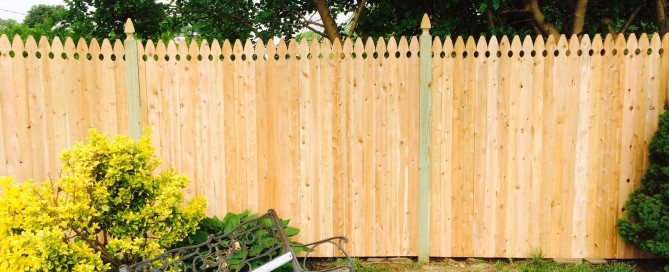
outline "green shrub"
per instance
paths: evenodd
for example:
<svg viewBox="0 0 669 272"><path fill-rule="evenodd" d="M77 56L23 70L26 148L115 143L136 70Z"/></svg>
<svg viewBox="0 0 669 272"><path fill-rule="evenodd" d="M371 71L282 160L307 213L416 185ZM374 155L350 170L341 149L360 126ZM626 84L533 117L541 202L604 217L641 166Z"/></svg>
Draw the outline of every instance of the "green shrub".
<svg viewBox="0 0 669 272"><path fill-rule="evenodd" d="M661 257L669 257L669 112L665 112L660 116L659 129L655 134L649 146L649 157L650 165L645 175L641 181L641 186L630 195L625 207L625 218L619 219L617 226L618 232L624 241L634 245L644 252L651 253Z"/></svg>
<svg viewBox="0 0 669 272"><path fill-rule="evenodd" d="M54 182L14 184L11 178L0 178L0 271L103 271L120 265L152 257L181 240L195 229L199 221L204 217L205 201L200 197L183 206L184 197L181 191L188 183L188 179L172 170L154 177L152 173L160 163L155 154L147 132L138 143L126 137L117 137L112 143L104 136L91 129L88 145L77 143L73 149L62 154L63 166L63 176Z"/></svg>
<svg viewBox="0 0 669 272"><path fill-rule="evenodd" d="M205 242L210 235L218 236L229 233L236 227L245 222L259 218L259 214L249 212L248 210L242 213L227 213L223 220L216 217L210 217L202 219L199 223L196 231L174 246L173 248L188 246L198 244ZM238 238L240 243L249 246L249 248L245 247L229 261L233 269L239 268L243 272L247 268L242 265L238 265L242 259L252 259L266 251L270 248L279 245L281 242L265 230L261 229L253 232L253 235L248 236L244 235ZM285 233L289 240L299 233L299 229L288 226L290 220L281 220L282 226ZM263 257L251 261L251 267L257 267L270 261L268 257ZM293 250L297 254L305 250L306 248L294 242ZM274 271L293 271L289 263ZM269 227L273 223L267 218L262 220L261 224ZM253 241L247 240L252 237Z"/></svg>

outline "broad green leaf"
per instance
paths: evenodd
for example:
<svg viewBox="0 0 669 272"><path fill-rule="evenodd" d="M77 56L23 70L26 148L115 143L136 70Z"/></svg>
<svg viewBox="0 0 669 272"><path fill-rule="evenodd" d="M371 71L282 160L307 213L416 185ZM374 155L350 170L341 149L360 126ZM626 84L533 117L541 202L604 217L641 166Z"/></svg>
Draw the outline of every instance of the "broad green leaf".
<svg viewBox="0 0 669 272"><path fill-rule="evenodd" d="M299 229L292 227L286 227L284 230L286 236L291 237L297 235L300 231Z"/></svg>

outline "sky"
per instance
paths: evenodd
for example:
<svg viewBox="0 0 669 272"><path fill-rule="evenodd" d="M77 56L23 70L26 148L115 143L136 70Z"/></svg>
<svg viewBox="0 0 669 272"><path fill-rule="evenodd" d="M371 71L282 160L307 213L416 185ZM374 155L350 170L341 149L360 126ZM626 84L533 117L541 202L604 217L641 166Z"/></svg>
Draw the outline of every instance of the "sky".
<svg viewBox="0 0 669 272"><path fill-rule="evenodd" d="M64 5L64 0L0 0L0 19L13 19L19 22L22 22L25 15L28 11L33 5L41 4L56 5Z"/></svg>

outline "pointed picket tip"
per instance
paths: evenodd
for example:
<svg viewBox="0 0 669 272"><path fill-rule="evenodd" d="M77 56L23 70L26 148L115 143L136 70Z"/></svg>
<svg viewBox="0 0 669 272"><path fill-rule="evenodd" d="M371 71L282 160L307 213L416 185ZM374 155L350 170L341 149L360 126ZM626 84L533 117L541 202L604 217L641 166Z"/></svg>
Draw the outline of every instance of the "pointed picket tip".
<svg viewBox="0 0 669 272"><path fill-rule="evenodd" d="M500 48L504 49L509 50L511 42L509 39L510 38L506 35L504 35L500 41Z"/></svg>
<svg viewBox="0 0 669 272"><path fill-rule="evenodd" d="M320 55L321 50L320 43L315 39L314 39L309 42L309 53L311 53L312 57L314 56L318 56L319 53ZM308 56L308 53L307 54Z"/></svg>
<svg viewBox="0 0 669 272"><path fill-rule="evenodd" d="M443 44L443 52L444 52L446 56L451 56L452 51L453 53L454 45L452 39L450 36L448 36L444 39Z"/></svg>
<svg viewBox="0 0 669 272"><path fill-rule="evenodd" d="M492 35L494 36L491 36L488 42L488 46L490 47L490 46L494 45L498 47L499 46L499 42L496 36Z"/></svg>
<svg viewBox="0 0 669 272"><path fill-rule="evenodd" d="M390 37L390 39L388 39L388 43L386 46L386 48L390 54L391 55L395 55L395 52L397 52L397 42L395 39L395 37Z"/></svg>
<svg viewBox="0 0 669 272"><path fill-rule="evenodd" d="M188 46L187 42L183 41L184 42L180 42L177 47L177 52L181 59L185 59L187 54L188 54Z"/></svg>
<svg viewBox="0 0 669 272"><path fill-rule="evenodd" d="M23 41L19 35L15 35L11 43L12 50L16 52L23 51L24 46L24 42Z"/></svg>
<svg viewBox="0 0 669 272"><path fill-rule="evenodd" d="M494 36L491 36L487 44L487 48L486 50L488 53L488 57L492 59L493 62L496 62L497 57L500 51L499 48L499 43L497 37L493 35ZM481 53L485 55L485 51Z"/></svg>
<svg viewBox="0 0 669 272"><path fill-rule="evenodd" d="M533 48L533 43L534 43L532 39L529 35L526 35L523 39L522 46L524 50Z"/></svg>
<svg viewBox="0 0 669 272"><path fill-rule="evenodd" d="M254 52L259 60L263 60L264 59L263 56L265 54L266 50L265 45L262 39L259 39L256 44L254 48ZM212 52L213 50L213 45L212 47Z"/></svg>
<svg viewBox="0 0 669 272"><path fill-rule="evenodd" d="M148 60L154 60L154 56L156 55L156 49L154 44L153 41L149 40L148 39L145 49L145 51L148 58Z"/></svg>
<svg viewBox="0 0 669 272"><path fill-rule="evenodd" d="M662 35L661 39L662 37L662 44L669 43L669 32L668 32L663 35Z"/></svg>
<svg viewBox="0 0 669 272"><path fill-rule="evenodd" d="M37 44L37 43L33 36L31 35L32 36L28 36L24 45L24 50L29 51L36 51L38 47Z"/></svg>
<svg viewBox="0 0 669 272"><path fill-rule="evenodd" d="M555 38L555 36L551 35L549 35L546 39L546 43L547 47L550 43L550 45L554 45L558 43L557 42Z"/></svg>
<svg viewBox="0 0 669 272"><path fill-rule="evenodd" d="M440 37L436 36L434 40L432 46L432 51L434 55L434 57L440 57L443 47Z"/></svg>
<svg viewBox="0 0 669 272"><path fill-rule="evenodd" d="M560 36L557 41L557 49L560 50L566 51L568 47L568 43L567 39L565 35L560 35Z"/></svg>
<svg viewBox="0 0 669 272"><path fill-rule="evenodd" d="M301 39L299 43L298 44L298 50L300 53L300 60L307 60L306 55L307 54L309 53L309 44L306 39Z"/></svg>
<svg viewBox="0 0 669 272"><path fill-rule="evenodd" d="M472 37L474 36L469 36L466 41L466 47L469 49L474 48L476 47L476 43L474 38Z"/></svg>
<svg viewBox="0 0 669 272"><path fill-rule="evenodd" d="M422 18L420 27L423 31L423 33L426 33L431 27L431 23L429 17L427 13L424 13L423 17Z"/></svg>
<svg viewBox="0 0 669 272"><path fill-rule="evenodd" d="M634 33L632 33L628 38L626 48L633 52L634 51L637 49L639 44L637 39Z"/></svg>
<svg viewBox="0 0 669 272"><path fill-rule="evenodd" d="M167 54L167 48L164 42L165 41L159 40L156 45L156 54L158 55L159 59L160 60L164 60L164 59Z"/></svg>
<svg viewBox="0 0 669 272"><path fill-rule="evenodd" d="M456 39L454 48L455 47L459 51L464 50L465 45L464 42L463 38L460 36L459 35ZM459 52L457 53L461 53L463 52Z"/></svg>
<svg viewBox="0 0 669 272"><path fill-rule="evenodd" d="M368 37L365 43L365 52L369 54L369 53L373 53L375 49L375 47L373 39L370 37Z"/></svg>
<svg viewBox="0 0 669 272"><path fill-rule="evenodd" d="M280 59L281 58L285 57L285 55L287 51L287 46L286 42L283 39L279 39L276 46L277 50L276 52L280 55Z"/></svg>
<svg viewBox="0 0 669 272"><path fill-rule="evenodd" d="M110 41L108 39L104 39L102 43L101 50L104 54L109 53L112 51L112 47ZM55 44L55 39L54 42Z"/></svg>
<svg viewBox="0 0 669 272"><path fill-rule="evenodd" d="M55 50L58 51L53 53L61 53L63 48L62 42L60 38L58 37L56 37L52 40L51 45L52 50ZM48 39L46 37L42 36L40 39L40 44L43 42L48 43Z"/></svg>
<svg viewBox="0 0 669 272"><path fill-rule="evenodd" d="M71 37L67 37L64 44L64 48L69 49L69 48L73 48L74 47L74 43L72 38Z"/></svg>
<svg viewBox="0 0 669 272"><path fill-rule="evenodd" d="M517 35L515 35L512 40L511 42L511 46L512 50L516 51L522 47L522 42L519 36Z"/></svg>
<svg viewBox="0 0 669 272"><path fill-rule="evenodd" d="M655 56L659 56L660 54L659 50L661 49L661 42L660 37L658 33L653 33L652 38L651 36L650 44L651 54Z"/></svg>
<svg viewBox="0 0 669 272"><path fill-rule="evenodd" d="M386 51L386 46L385 39L383 38L379 38L376 45L376 51L379 55L383 55Z"/></svg>
<svg viewBox="0 0 669 272"><path fill-rule="evenodd" d="M211 44L211 50L213 51L217 49L220 51L221 47L219 41L216 39L214 39ZM260 42L262 42L261 40Z"/></svg>
<svg viewBox="0 0 669 272"><path fill-rule="evenodd" d="M272 61L274 60L274 56L276 53L276 48L273 43L273 39L272 41L271 39L267 41L266 49L266 53L268 56L268 60Z"/></svg>
<svg viewBox="0 0 669 272"><path fill-rule="evenodd" d="M486 40L484 36L481 36L478 41L476 45L475 53L472 55L476 58L480 60L486 58L485 53L487 50L488 52L488 45Z"/></svg>
<svg viewBox="0 0 669 272"><path fill-rule="evenodd" d="M644 50L644 51L648 49L650 45L650 42L647 34L643 32L639 38L638 44L640 49Z"/></svg>
<svg viewBox="0 0 669 272"><path fill-rule="evenodd" d="M420 48L420 45L417 37L416 36L412 36L412 37L409 44L409 50L412 54L412 57L418 58L418 54L417 54Z"/></svg>
<svg viewBox="0 0 669 272"><path fill-rule="evenodd" d="M346 39L343 44L343 45L342 49L345 54L346 58L349 58L352 51L353 51L352 44L350 39Z"/></svg>
<svg viewBox="0 0 669 272"><path fill-rule="evenodd" d="M398 50L400 50L402 55L406 55L406 53L408 50L408 42L406 37L404 36L402 36L399 41L398 46Z"/></svg>
<svg viewBox="0 0 669 272"><path fill-rule="evenodd" d="M583 53L582 55L588 55L588 54L584 52L588 52L592 47L592 42L590 38L587 34L586 34L582 36L580 40L580 49L581 49Z"/></svg>
<svg viewBox="0 0 669 272"><path fill-rule="evenodd" d="M171 61L177 54L177 46L174 40L170 40L167 45L166 52L167 56L169 56Z"/></svg>
<svg viewBox="0 0 669 272"><path fill-rule="evenodd" d="M183 45L187 45L186 51L188 55L191 55L191 59L195 58L199 52L199 48L198 43L194 40L196 39L192 39L190 43L188 44L183 43L185 44Z"/></svg>
<svg viewBox="0 0 669 272"><path fill-rule="evenodd" d="M6 34L2 34L1 36L0 34L0 54L3 54L0 56L7 56L8 52L11 48L11 45L8 38Z"/></svg>
<svg viewBox="0 0 669 272"><path fill-rule="evenodd" d="M42 36L39 41L38 43L38 47L44 51L42 52L47 52L52 50L51 47L51 46L47 38L43 36ZM60 44L60 39L57 37L56 36L52 42L52 43L56 43Z"/></svg>
<svg viewBox="0 0 669 272"><path fill-rule="evenodd" d="M537 54L536 56L543 56L542 52L538 52L541 51L543 51L545 48L545 42L542 36L540 35L538 35L535 40L534 43L533 47Z"/></svg>
<svg viewBox="0 0 669 272"><path fill-rule="evenodd" d="M288 43L288 48L289 56L292 58L294 58L297 52L298 52L297 43L295 39L290 39Z"/></svg>
<svg viewBox="0 0 669 272"><path fill-rule="evenodd" d="M602 46L603 48L603 40L601 35L600 34L596 34L593 38L592 41L592 43L593 49L596 45L600 50Z"/></svg>
<svg viewBox="0 0 669 272"><path fill-rule="evenodd" d="M364 44L362 40L362 38L357 38L355 41L354 45L354 49L353 49L356 54L357 55L362 54L360 53L364 52Z"/></svg>

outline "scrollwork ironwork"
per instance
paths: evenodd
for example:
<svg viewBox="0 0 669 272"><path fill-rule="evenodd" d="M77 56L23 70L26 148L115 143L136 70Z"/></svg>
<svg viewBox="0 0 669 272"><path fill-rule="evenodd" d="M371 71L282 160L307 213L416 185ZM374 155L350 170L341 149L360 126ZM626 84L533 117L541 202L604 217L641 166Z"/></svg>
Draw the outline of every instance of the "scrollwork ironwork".
<svg viewBox="0 0 669 272"><path fill-rule="evenodd" d="M293 246L300 246L306 248L307 252L303 256L294 258L291 262L294 271L303 272L308 272L306 260L316 247L325 244L332 244L344 255L347 261L345 265L319 271L353 271L353 265L350 258L344 249L343 244L348 242L347 237L339 236L303 245L294 245L290 243L284 231L280 220L274 210L269 210L266 214L254 219L243 222L225 234L218 236L210 235L207 240L199 244L173 249L159 255L152 259L139 262L129 266L122 266L120 272L126 272L191 271L218 271L233 272L252 271L258 266L270 261L286 252L291 252L294 257Z"/></svg>

